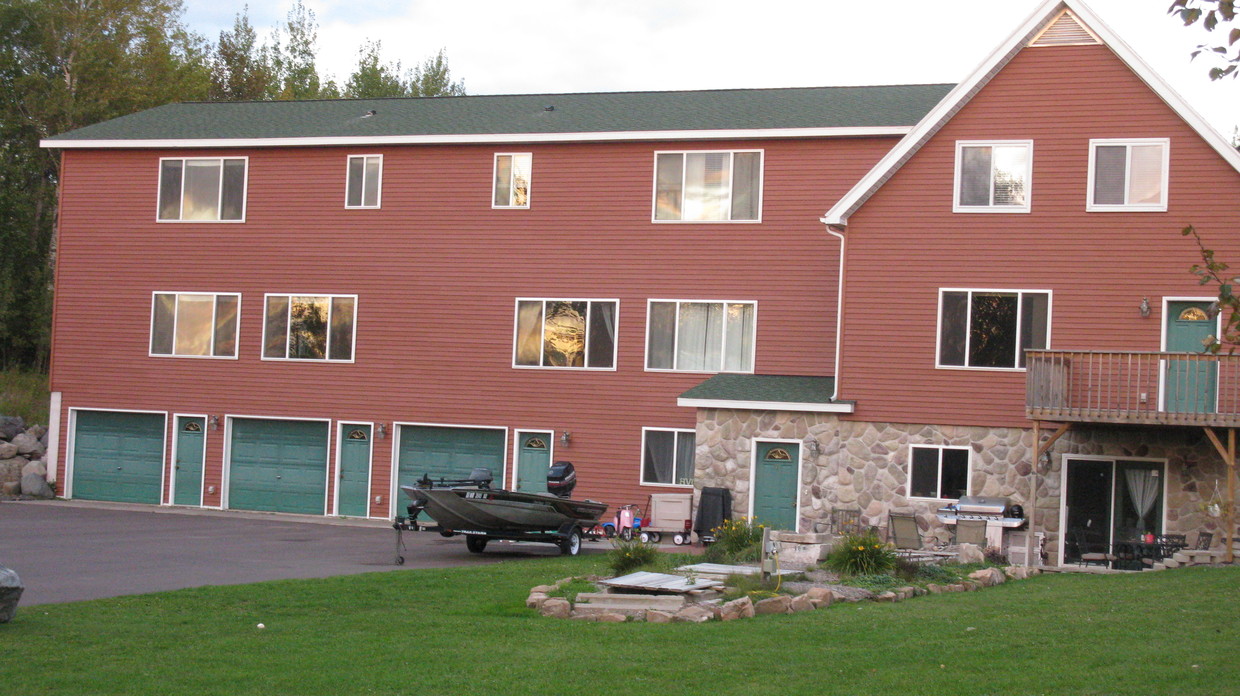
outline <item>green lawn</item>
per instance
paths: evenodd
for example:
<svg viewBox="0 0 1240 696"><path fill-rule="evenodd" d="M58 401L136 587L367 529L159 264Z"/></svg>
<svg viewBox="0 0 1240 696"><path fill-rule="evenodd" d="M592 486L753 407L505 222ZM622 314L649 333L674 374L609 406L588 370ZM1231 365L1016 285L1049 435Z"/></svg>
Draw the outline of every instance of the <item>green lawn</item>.
<svg viewBox="0 0 1240 696"><path fill-rule="evenodd" d="M1240 568L1205 568L1116 576L1054 575L971 593L929 596L902 603L838 605L812 613L699 625L602 624L541 618L522 606L530 585L600 569L600 557L530 559L468 569L404 570L340 578L199 589L110 600L21 608L14 622L0 626L0 683L7 694L396 694L423 695L622 694L626 696L796 694L1216 694L1240 692L1237 618L1240 613Z"/></svg>
<svg viewBox="0 0 1240 696"><path fill-rule="evenodd" d="M22 417L28 425L40 424L47 426L50 402L50 394L48 386L48 374L17 371L0 371L0 415Z"/></svg>

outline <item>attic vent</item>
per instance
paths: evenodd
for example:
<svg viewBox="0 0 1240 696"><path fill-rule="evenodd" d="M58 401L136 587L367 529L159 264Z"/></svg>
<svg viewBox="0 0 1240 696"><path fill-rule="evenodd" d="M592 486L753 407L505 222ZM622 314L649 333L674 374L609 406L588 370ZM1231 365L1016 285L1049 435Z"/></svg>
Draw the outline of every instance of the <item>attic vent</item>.
<svg viewBox="0 0 1240 696"><path fill-rule="evenodd" d="M1028 45L1034 47L1073 45L1094 45L1103 43L1096 35L1081 23L1071 11L1065 9L1037 35Z"/></svg>

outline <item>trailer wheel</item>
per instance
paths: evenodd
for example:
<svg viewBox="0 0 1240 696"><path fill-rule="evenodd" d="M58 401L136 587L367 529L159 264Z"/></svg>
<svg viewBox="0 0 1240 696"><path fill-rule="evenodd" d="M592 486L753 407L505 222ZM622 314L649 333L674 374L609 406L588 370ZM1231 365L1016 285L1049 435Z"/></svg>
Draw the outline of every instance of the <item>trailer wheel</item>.
<svg viewBox="0 0 1240 696"><path fill-rule="evenodd" d="M574 528L565 538L560 541L559 546L562 555L577 556L580 550L582 541L582 536L579 529Z"/></svg>
<svg viewBox="0 0 1240 696"><path fill-rule="evenodd" d="M661 542L662 537L661 533L656 531L650 533L651 541L656 544Z"/></svg>
<svg viewBox="0 0 1240 696"><path fill-rule="evenodd" d="M468 535L466 537L466 549L472 553L482 553L485 549L488 542L488 538L484 536Z"/></svg>
<svg viewBox="0 0 1240 696"><path fill-rule="evenodd" d="M396 560L396 565L402 565L406 562L404 556L397 556L395 560Z"/></svg>
<svg viewBox="0 0 1240 696"><path fill-rule="evenodd" d="M653 541L651 533L647 532L640 532L639 538L642 543L650 543Z"/></svg>
<svg viewBox="0 0 1240 696"><path fill-rule="evenodd" d="M673 540L674 544L679 545L684 545L690 543L686 537L688 535L680 533L678 533L673 536Z"/></svg>

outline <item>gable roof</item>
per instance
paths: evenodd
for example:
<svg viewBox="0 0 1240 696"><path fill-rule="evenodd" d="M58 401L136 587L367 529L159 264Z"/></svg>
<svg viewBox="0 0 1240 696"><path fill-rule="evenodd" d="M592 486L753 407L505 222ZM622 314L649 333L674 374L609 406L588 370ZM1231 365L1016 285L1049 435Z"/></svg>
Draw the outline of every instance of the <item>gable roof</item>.
<svg viewBox="0 0 1240 696"><path fill-rule="evenodd" d="M43 140L43 147L72 148L159 147L225 147L297 145L571 141L654 139L697 139L731 137L807 137L877 135L903 135L949 92L951 84L878 86L478 96L420 98L192 103L169 104L89 126Z"/></svg>
<svg viewBox="0 0 1240 696"><path fill-rule="evenodd" d="M967 78L959 84L933 109L846 194L820 220L830 226L846 226L848 218L857 210L997 74L1006 65L1033 40L1040 39L1053 24L1062 21L1065 11L1074 15L1080 29L1103 43L1235 169L1240 172L1240 154L1164 81L1120 38L1080 0L1047 0Z"/></svg>

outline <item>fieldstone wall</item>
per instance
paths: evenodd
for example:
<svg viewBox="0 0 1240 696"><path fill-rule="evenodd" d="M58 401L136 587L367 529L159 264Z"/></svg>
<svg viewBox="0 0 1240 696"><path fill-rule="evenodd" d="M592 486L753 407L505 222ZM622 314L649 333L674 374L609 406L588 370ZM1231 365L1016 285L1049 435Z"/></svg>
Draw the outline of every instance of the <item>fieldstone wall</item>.
<svg viewBox="0 0 1240 696"><path fill-rule="evenodd" d="M947 502L908 497L909 445L935 445L971 448L971 491L976 495L1007 497L1024 507L1027 515L1036 510L1036 530L1047 532L1047 551L1052 562L1057 558L1063 477L1063 454L1167 460L1167 531L1192 534L1201 529L1216 532L1215 544L1221 544L1218 522L1201 511L1201 503L1209 499L1216 479L1225 484L1223 463L1200 428L1120 428L1079 425L1068 431L1051 449L1049 464L1034 469L1032 429L840 421L834 414L713 409L698 409L695 486L721 486L733 490L733 515L748 515L752 442L757 437L801 440L803 486L800 496L799 533L816 532L816 523L826 523L833 508L860 509L864 524L885 527L889 512L916 515L924 536L945 542L951 538L951 529L937 522L935 511Z"/></svg>
<svg viewBox="0 0 1240 696"><path fill-rule="evenodd" d="M45 462L47 446L47 429L40 425L27 426L22 418L0 415L0 496L11 497L22 495L38 497L51 497L53 492L46 480L47 471Z"/></svg>

